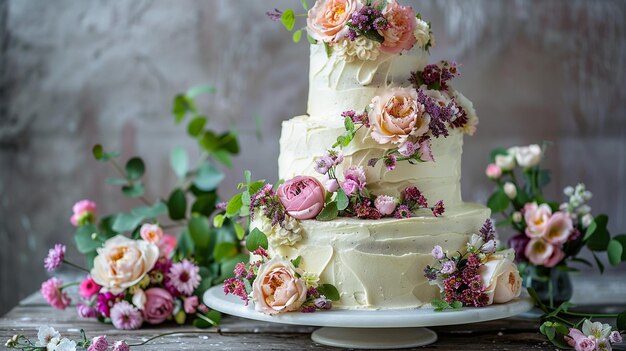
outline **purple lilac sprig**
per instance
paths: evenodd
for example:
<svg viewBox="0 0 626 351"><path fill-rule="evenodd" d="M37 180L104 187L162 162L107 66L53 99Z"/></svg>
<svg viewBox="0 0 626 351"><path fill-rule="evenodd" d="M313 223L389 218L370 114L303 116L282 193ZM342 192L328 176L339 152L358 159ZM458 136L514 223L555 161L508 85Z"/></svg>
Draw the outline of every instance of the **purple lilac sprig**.
<svg viewBox="0 0 626 351"><path fill-rule="evenodd" d="M360 10L353 13L347 25L349 29L347 35L348 38L353 41L360 35L362 35L369 39L383 43L384 39L378 32L388 28L389 24L380 9L369 6L363 6Z"/></svg>
<svg viewBox="0 0 626 351"><path fill-rule="evenodd" d="M273 12L271 11L266 12L266 16L273 21L276 22L280 21L280 19L283 13L282 11L276 8L275 8Z"/></svg>
<svg viewBox="0 0 626 351"><path fill-rule="evenodd" d="M437 90L448 91L449 87L448 82L454 78L460 76L459 66L456 62L440 61L440 63L426 65L422 71L417 71L411 72L409 82L417 89L424 85L431 90Z"/></svg>
<svg viewBox="0 0 626 351"><path fill-rule="evenodd" d="M313 287L309 287L307 290L306 298L305 302L301 305L300 311L304 313L312 313L318 310L328 310L332 309L332 301L322 294L321 295L317 288Z"/></svg>
<svg viewBox="0 0 626 351"><path fill-rule="evenodd" d="M272 184L266 184L251 197L251 201L249 206L250 212L250 218L253 219L255 215L256 209L261 208L264 215L272 220L271 225L282 224L286 217L285 209L274 190Z"/></svg>

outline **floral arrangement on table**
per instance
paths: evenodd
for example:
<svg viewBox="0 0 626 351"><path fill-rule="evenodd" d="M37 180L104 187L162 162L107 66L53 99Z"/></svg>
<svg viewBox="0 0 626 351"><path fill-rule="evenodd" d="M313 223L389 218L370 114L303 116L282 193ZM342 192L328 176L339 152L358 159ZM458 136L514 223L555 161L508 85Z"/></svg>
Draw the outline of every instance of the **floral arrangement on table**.
<svg viewBox="0 0 626 351"><path fill-rule="evenodd" d="M587 202L593 197L582 182L574 187L568 186L563 190L567 200L561 203L548 200L543 197L542 190L550 181L550 171L540 167L545 155L545 146L533 145L494 149L485 173L496 185L496 190L489 198L488 205L494 213L500 213L503 218L498 225L511 227L516 233L508 242L509 247L513 250L521 273L526 275L525 280L529 293L543 313L540 331L556 346L562 348L573 348L580 351L611 350L611 344L623 342L620 332L626 330L626 312L611 314L601 314L571 311L574 305L569 302L571 291L561 299L556 298L567 288L554 285L560 282L552 277L556 272L566 273L577 270L569 264L575 261L592 267L592 263L578 256L585 247L590 250L600 272L604 272L604 266L596 252L606 252L609 263L616 265L626 260L626 233L612 238L607 228L608 217L603 214L594 216ZM607 324L590 321L596 318L615 318L616 330Z"/></svg>
<svg viewBox="0 0 626 351"><path fill-rule="evenodd" d="M41 285L41 294L51 306L58 309L66 309L72 303L66 289L70 286L79 285L80 300L76 306L80 316L112 323L117 329L137 329L144 323L156 325L170 320L180 324L192 321L195 326L204 328L216 325L221 317L216 311L211 311L199 301L205 290L231 276L234 267L248 258L242 251L240 241L243 236L243 227L228 220L219 229L210 226L210 217L225 210L217 193L217 188L224 176L215 165L213 159L231 166L230 156L238 153L239 148L236 134L230 132L219 134L205 128L208 119L198 113L194 99L200 93L214 91L209 87L198 87L175 97L172 112L177 123L182 122L188 114L193 116L187 126L188 135L197 140L201 150L200 160L195 168L190 168L187 152L178 146L171 153L172 168L177 177L177 183L167 199L148 200L142 181L145 171L144 161L138 157L129 158L123 169L117 162L120 153L106 152L100 144L93 147L93 156L97 160L111 163L122 177L106 179L108 183L121 186L122 193L145 204L129 211L98 218L96 202L86 200L79 201L74 206L70 221L77 229L74 237L77 250L86 257L86 267L68 261L65 257L66 246L58 243L49 252L44 262L45 268L51 272L64 263L87 273L83 280L66 284L54 276ZM164 231L181 227L179 238Z"/></svg>
<svg viewBox="0 0 626 351"><path fill-rule="evenodd" d="M395 0L388 1L334 0L317 0L312 8L305 0L301 2L307 14L296 14L293 8L286 9L284 12L277 9L267 14L270 19L281 22L288 31L293 32L292 38L295 43L300 42L304 29L308 40L312 45L322 41L328 55L334 54L347 62L351 62L358 58L360 60L376 60L381 53L394 55L410 50L416 45L426 51L435 46L435 39L432 33L430 23L423 21L419 13L415 13L410 6L402 6ZM306 17L306 26L294 31L297 17Z"/></svg>
<svg viewBox="0 0 626 351"><path fill-rule="evenodd" d="M497 243L495 229L491 220L487 219L477 234L473 234L464 252L458 252L451 256L438 245L433 248L432 255L437 262L436 266L428 266L424 269L424 273L430 284L438 286L442 295L442 300L436 299L431 302L437 312L450 309L459 309L465 306L476 307L482 307L496 303L506 303L520 296L522 285L522 281L514 261L515 254L513 250L497 251Z"/></svg>

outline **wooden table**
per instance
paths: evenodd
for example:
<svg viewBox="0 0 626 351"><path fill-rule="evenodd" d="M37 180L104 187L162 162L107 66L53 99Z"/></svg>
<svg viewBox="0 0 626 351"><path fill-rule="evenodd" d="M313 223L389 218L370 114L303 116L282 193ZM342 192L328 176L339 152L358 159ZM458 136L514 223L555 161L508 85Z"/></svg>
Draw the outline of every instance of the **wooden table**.
<svg viewBox="0 0 626 351"><path fill-rule="evenodd" d="M108 324L101 324L94 320L80 318L73 307L60 312L46 305L37 292L23 301L0 319L0 347L4 347L4 342L14 334L23 334L35 339L39 325L51 325L63 335L78 340L80 328L85 329L87 336L106 335L110 341L124 339L129 343L138 343L158 334L171 331L193 332L198 334L181 334L160 338L142 347L133 348L133 350L301 350L319 350L332 348L314 344L310 339L310 333L317 327L294 326L248 320L229 316L224 316L220 327L201 331L191 326L178 327L172 324L155 328L149 327L134 331L118 331ZM516 318L474 324L431 328L439 334L439 342L419 349L441 350L555 350L538 331L538 322Z"/></svg>

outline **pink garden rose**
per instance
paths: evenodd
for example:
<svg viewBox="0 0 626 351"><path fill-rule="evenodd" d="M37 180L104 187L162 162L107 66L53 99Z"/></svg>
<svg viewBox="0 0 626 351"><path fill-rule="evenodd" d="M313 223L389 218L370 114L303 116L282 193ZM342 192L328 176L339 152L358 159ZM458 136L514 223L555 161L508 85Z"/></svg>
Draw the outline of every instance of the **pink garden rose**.
<svg viewBox="0 0 626 351"><path fill-rule="evenodd" d="M198 297L194 295L195 296L191 296L184 299L184 309L185 313L189 314L193 314L196 313L197 308L199 304Z"/></svg>
<svg viewBox="0 0 626 351"><path fill-rule="evenodd" d="M308 176L298 176L287 181L280 186L277 191L278 196L287 213L295 219L303 220L313 218L319 214L323 208L325 203L325 190L321 183L315 178Z"/></svg>
<svg viewBox="0 0 626 351"><path fill-rule="evenodd" d="M366 184L366 178L364 170L361 166L352 166L345 170L344 171L344 181L341 185L342 190L349 196L356 192L362 191Z"/></svg>
<svg viewBox="0 0 626 351"><path fill-rule="evenodd" d="M573 230L573 225L571 217L567 214L563 212L555 212L550 218L548 222L544 237L547 241L553 244L558 245L565 243L568 239Z"/></svg>
<svg viewBox="0 0 626 351"><path fill-rule="evenodd" d="M174 309L174 299L170 293L166 290L161 288L151 288L144 291L147 299L143 311L143 316L145 321L150 324L160 324L170 317L171 317Z"/></svg>
<svg viewBox="0 0 626 351"><path fill-rule="evenodd" d="M318 0L312 8L308 11L307 24L309 33L314 39L322 41L326 43L337 42L347 34L349 29L346 25L350 19L352 13L360 9L363 5L357 0Z"/></svg>
<svg viewBox="0 0 626 351"><path fill-rule="evenodd" d="M374 204L377 210L383 215L389 215L391 214L395 211L397 203L396 199L394 197L386 195L379 195L375 200Z"/></svg>
<svg viewBox="0 0 626 351"><path fill-rule="evenodd" d="M297 310L303 304L306 299L307 291L306 285L302 279L297 278L295 268L291 262L275 258L260 266L258 274L253 283L253 289L252 296L255 302L255 309L266 314L274 314Z"/></svg>
<svg viewBox="0 0 626 351"><path fill-rule="evenodd" d="M74 204L73 209L73 214L70 219L70 222L75 226L80 226L87 223L93 223L95 220L95 218L97 207L96 203L90 200L81 200Z"/></svg>
<svg viewBox="0 0 626 351"><path fill-rule="evenodd" d="M497 165L492 163L487 166L485 173L488 178L493 179L497 179L501 177L502 173L502 169L498 166Z"/></svg>
<svg viewBox="0 0 626 351"><path fill-rule="evenodd" d="M369 119L372 129L371 135L374 140L381 144L385 144L389 143L400 144L406 142L409 136L420 136L424 134L428 131L430 120L430 116L424 113L424 106L417 101L417 90L410 88L396 88L388 91L382 95L374 97L370 105Z"/></svg>
<svg viewBox="0 0 626 351"><path fill-rule="evenodd" d="M383 11L383 15L389 24L387 28L383 30L379 30L379 34L383 36L384 40L380 48L384 52L392 54L397 54L404 50L409 50L414 46L417 41L414 32L417 23L413 9L409 6L400 6L396 0L391 0L386 6Z"/></svg>
<svg viewBox="0 0 626 351"><path fill-rule="evenodd" d="M143 224L140 229L140 235L142 239L146 241L151 243L158 244L161 240L163 236L163 231L159 225L153 224Z"/></svg>
<svg viewBox="0 0 626 351"><path fill-rule="evenodd" d="M164 257L169 258L176 247L177 243L177 239L176 236L169 234L164 234L160 241L157 244L159 251L160 257Z"/></svg>
<svg viewBox="0 0 626 351"><path fill-rule="evenodd" d="M533 202L525 205L523 209L524 218L527 225L526 232L527 235L532 238L539 237L543 237L545 233L547 228L548 222L552 214L551 208L546 204L537 205L537 203Z"/></svg>

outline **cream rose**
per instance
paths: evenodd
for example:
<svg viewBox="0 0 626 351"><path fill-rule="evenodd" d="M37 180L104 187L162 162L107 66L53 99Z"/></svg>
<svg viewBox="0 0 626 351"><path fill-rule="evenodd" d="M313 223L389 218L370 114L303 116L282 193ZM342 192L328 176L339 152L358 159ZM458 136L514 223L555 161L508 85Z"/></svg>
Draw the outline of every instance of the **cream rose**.
<svg viewBox="0 0 626 351"><path fill-rule="evenodd" d="M261 266L252 286L253 288L252 296L255 302L255 309L260 312L267 314L274 314L297 310L303 304L306 299L307 289L305 282L301 279L296 277L296 270L291 262L276 257Z"/></svg>
<svg viewBox="0 0 626 351"><path fill-rule="evenodd" d="M491 256L490 260L486 262L480 267L479 272L486 293L489 298L489 304L496 303L505 303L519 297L522 289L522 281L517 266L513 263L514 255L513 250L509 249Z"/></svg>
<svg viewBox="0 0 626 351"><path fill-rule="evenodd" d="M308 11L307 24L309 34L315 39L328 43L337 42L345 36L349 30L346 25L353 13L363 6L358 0L318 0L312 8Z"/></svg>
<svg viewBox="0 0 626 351"><path fill-rule="evenodd" d="M452 90L452 96L457 104L466 114L468 119L467 122L463 128L464 132L469 135L473 135L476 131L479 120L472 102L466 97L458 91Z"/></svg>
<svg viewBox="0 0 626 351"><path fill-rule="evenodd" d="M104 244L104 247L97 249L98 254L94 260L94 266L90 272L93 280L98 284L102 286L104 290L117 294L138 283L154 266L159 256L159 250L156 244L141 240L132 240L121 235L119 235L107 240Z"/></svg>
<svg viewBox="0 0 626 351"><path fill-rule="evenodd" d="M504 171L509 171L514 169L516 165L515 160L515 156L511 154L507 154L503 155L496 155L495 158L495 164L499 167Z"/></svg>
<svg viewBox="0 0 626 351"><path fill-rule="evenodd" d="M414 35L417 41L417 45L422 48L426 46L430 40L430 28L427 22L419 18L416 18L416 27L415 25Z"/></svg>
<svg viewBox="0 0 626 351"><path fill-rule="evenodd" d="M522 167L527 168L532 167L538 165L542 158L542 151L540 145L535 144L524 147L518 147L516 150L516 160L518 164Z"/></svg>
<svg viewBox="0 0 626 351"><path fill-rule="evenodd" d="M374 97L370 105L369 120L372 127L372 138L382 145L390 142L396 144L401 144L405 142L409 136L420 136L424 134L428 131L430 120L430 116L424 113L424 106L417 101L417 90L409 88L396 88L390 90L383 95Z"/></svg>

